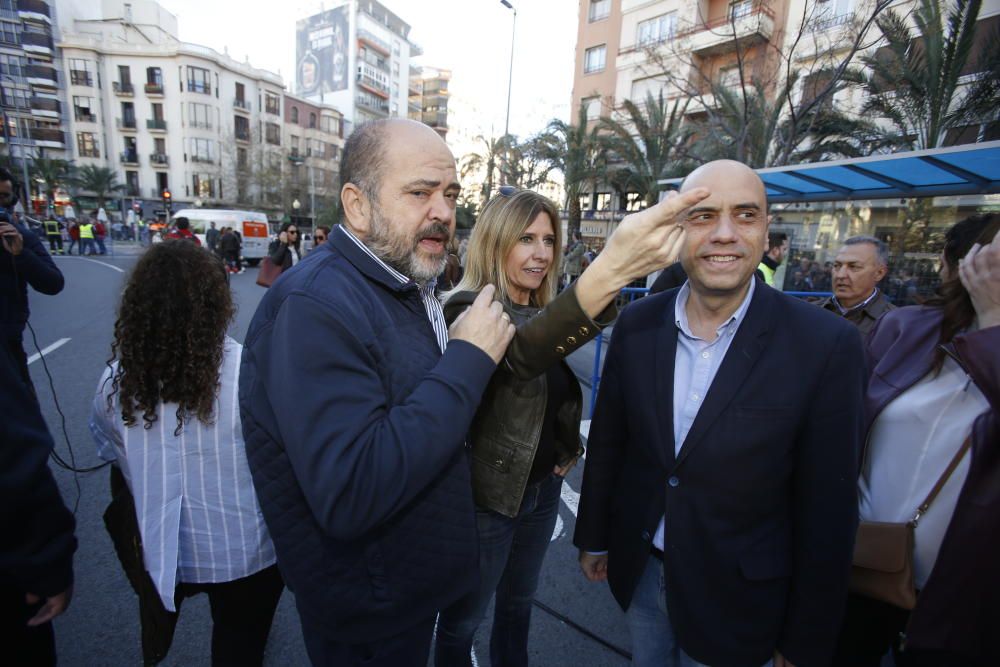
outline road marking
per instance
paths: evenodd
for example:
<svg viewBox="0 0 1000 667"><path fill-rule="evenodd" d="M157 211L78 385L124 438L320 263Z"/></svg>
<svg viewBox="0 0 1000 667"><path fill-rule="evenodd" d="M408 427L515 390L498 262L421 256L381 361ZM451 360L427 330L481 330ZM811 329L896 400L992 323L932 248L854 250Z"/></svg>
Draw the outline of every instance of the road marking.
<svg viewBox="0 0 1000 667"><path fill-rule="evenodd" d="M62 255L55 255L54 257L79 259L101 265L114 270L120 273L124 273L124 270L116 266L100 261L82 257Z"/></svg>
<svg viewBox="0 0 1000 667"><path fill-rule="evenodd" d="M49 354L70 341L72 338L63 338L45 348L39 353L34 354L28 358L27 363L29 365L44 356Z"/></svg>
<svg viewBox="0 0 1000 667"><path fill-rule="evenodd" d="M561 491L561 498L575 518L577 516L580 494L571 488L567 482L563 483Z"/></svg>

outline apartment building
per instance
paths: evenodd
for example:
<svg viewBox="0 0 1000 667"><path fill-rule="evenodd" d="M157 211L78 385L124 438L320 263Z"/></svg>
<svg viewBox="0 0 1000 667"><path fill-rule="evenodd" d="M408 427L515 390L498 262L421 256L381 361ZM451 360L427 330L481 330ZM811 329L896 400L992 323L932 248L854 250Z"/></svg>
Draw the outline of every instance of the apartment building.
<svg viewBox="0 0 1000 667"><path fill-rule="evenodd" d="M177 19L152 0L133 0L127 3L107 0L99 5L78 0L60 0L61 34L56 45L62 54L67 110L69 153L77 166L97 165L115 168L125 186L124 196L147 215L162 208L163 192L170 191L175 208L192 205L278 207L281 203L280 183L266 182L260 175L262 165L282 168L283 80L277 75L237 61L210 48L178 41Z"/></svg>
<svg viewBox="0 0 1000 667"><path fill-rule="evenodd" d="M312 101L332 104L342 110L349 126L386 117L409 117L409 79L411 59L421 54L419 47L409 39L410 25L375 0L351 0L336 7L298 21L296 36L297 46L296 95Z"/></svg>
<svg viewBox="0 0 1000 667"><path fill-rule="evenodd" d="M65 111L61 99L60 59L53 40L53 33L56 29L54 8L44 0L0 0L0 99L5 125L0 136L0 145L4 146L3 154L13 158L21 171L23 157L31 160L38 157L63 159L67 157L67 142L63 127ZM36 213L44 212L45 200L40 197L31 203Z"/></svg>
<svg viewBox="0 0 1000 667"><path fill-rule="evenodd" d="M443 139L447 139L448 121L449 83L452 75L450 70L427 67L411 67L409 81L409 117L424 123L433 128Z"/></svg>
<svg viewBox="0 0 1000 667"><path fill-rule="evenodd" d="M339 162L343 149L345 124L342 113L331 105L315 103L303 98L286 94L284 100L283 144L286 149L286 198L292 214L303 219L299 224L311 225L312 221L328 207L333 206L339 195Z"/></svg>

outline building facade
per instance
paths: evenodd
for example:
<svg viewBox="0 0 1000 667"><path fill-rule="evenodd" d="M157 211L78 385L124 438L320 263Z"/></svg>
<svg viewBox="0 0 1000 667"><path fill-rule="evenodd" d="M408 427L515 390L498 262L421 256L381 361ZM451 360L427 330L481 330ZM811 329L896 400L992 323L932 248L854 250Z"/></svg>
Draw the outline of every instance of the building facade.
<svg viewBox="0 0 1000 667"><path fill-rule="evenodd" d="M4 155L11 159L10 167L17 173L19 179L31 183L26 164L36 158L66 159L67 155L67 138L64 129L66 114L62 99L65 81L60 74L61 61L52 36L58 29L54 7L45 0L0 0L0 103L2 107L4 127L0 137ZM45 199L37 195L29 205L37 214L44 211Z"/></svg>
<svg viewBox="0 0 1000 667"><path fill-rule="evenodd" d="M448 123L449 83L451 79L451 71L428 67L417 68L411 66L409 81L409 117L424 123L433 128L443 139L447 139Z"/></svg>
<svg viewBox="0 0 1000 667"><path fill-rule="evenodd" d="M409 85L411 59L421 54L420 48L409 39L410 25L375 0L351 0L336 7L298 21L296 30L297 52L296 82L295 91L298 96L315 102L332 104L342 110L349 127L367 121L391 117L408 117L410 92Z"/></svg>
<svg viewBox="0 0 1000 667"><path fill-rule="evenodd" d="M62 54L66 92L69 152L77 166L90 165L112 167L121 177L127 200L148 215L163 208L164 193L169 191L175 208L188 205L277 207L281 204L282 104L284 84L279 76L237 61L210 48L178 41L176 18L153 1L105 2L100 6L61 0L63 28L57 45ZM269 178L267 172L276 170L279 179Z"/></svg>
<svg viewBox="0 0 1000 667"><path fill-rule="evenodd" d="M310 226L317 217L335 206L339 198L339 163L344 143L344 116L330 104L317 104L303 98L286 94L284 98L284 134L283 143L287 150L285 187L286 195L286 208L298 224Z"/></svg>

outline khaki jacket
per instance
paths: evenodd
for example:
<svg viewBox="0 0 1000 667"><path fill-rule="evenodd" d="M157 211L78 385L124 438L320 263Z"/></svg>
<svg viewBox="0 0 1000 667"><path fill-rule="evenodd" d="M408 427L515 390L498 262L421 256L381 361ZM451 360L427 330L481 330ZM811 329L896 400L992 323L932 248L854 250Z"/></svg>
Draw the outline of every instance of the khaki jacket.
<svg viewBox="0 0 1000 667"><path fill-rule="evenodd" d="M896 308L880 289L878 296L864 307L842 315L837 306L833 301L833 297L826 297L813 303L854 323L862 334L862 338L866 338L875 325L877 320L884 314Z"/></svg>

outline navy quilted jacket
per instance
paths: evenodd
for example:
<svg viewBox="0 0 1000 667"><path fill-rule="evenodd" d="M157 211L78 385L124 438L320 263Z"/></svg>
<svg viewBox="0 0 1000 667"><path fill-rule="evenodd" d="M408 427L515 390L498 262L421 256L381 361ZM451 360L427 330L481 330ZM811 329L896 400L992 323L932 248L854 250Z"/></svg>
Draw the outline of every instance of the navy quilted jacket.
<svg viewBox="0 0 1000 667"><path fill-rule="evenodd" d="M442 356L415 284L401 285L338 230L329 241L280 277L268 291L255 314L246 339L241 370L239 400L249 464L264 516L276 547L279 566L306 626L321 629L331 641L350 643L377 641L410 628L478 585L478 548L465 435L495 366L486 353L463 341L452 341Z"/></svg>

